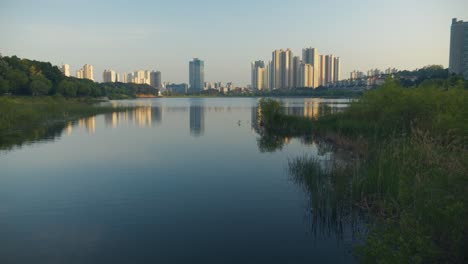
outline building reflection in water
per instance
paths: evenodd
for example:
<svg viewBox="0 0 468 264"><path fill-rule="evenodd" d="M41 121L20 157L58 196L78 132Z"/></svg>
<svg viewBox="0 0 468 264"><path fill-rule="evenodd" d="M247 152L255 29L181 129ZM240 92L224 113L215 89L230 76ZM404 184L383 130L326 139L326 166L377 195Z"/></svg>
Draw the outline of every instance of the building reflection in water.
<svg viewBox="0 0 468 264"><path fill-rule="evenodd" d="M287 115L302 116L312 119L317 119L321 116L327 114L334 113L340 111L345 108L333 103L329 103L321 102L321 100L316 98L305 98L303 105L297 105L285 103L285 112Z"/></svg>
<svg viewBox="0 0 468 264"><path fill-rule="evenodd" d="M190 117L190 131L191 135L196 136L202 136L204 133L205 120L204 119L204 107L199 105L190 105L189 113Z"/></svg>
<svg viewBox="0 0 468 264"><path fill-rule="evenodd" d="M133 120L134 124L136 123L141 128L151 127L152 123L151 114L151 107L139 107L133 111Z"/></svg>
<svg viewBox="0 0 468 264"><path fill-rule="evenodd" d="M153 124L160 124L162 121L162 108L159 106L155 107L149 106L143 106L135 109L122 112L115 112L104 115L106 127L110 127L115 128L120 125L124 125L129 126L130 124L134 125L138 125L138 127L143 128L152 127Z"/></svg>
<svg viewBox="0 0 468 264"><path fill-rule="evenodd" d="M92 117L79 119L78 124L80 129L86 128L86 130L88 133L88 134L92 135L94 134L96 130L95 123L95 118L94 116Z"/></svg>
<svg viewBox="0 0 468 264"><path fill-rule="evenodd" d="M69 136L72 134L73 127L73 123L72 122L68 122L66 126L65 131L66 135Z"/></svg>

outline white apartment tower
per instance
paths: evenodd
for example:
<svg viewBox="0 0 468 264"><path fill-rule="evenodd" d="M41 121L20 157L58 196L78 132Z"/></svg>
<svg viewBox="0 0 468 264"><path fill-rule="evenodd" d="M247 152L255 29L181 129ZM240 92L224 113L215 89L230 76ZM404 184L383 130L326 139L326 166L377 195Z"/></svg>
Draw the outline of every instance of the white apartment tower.
<svg viewBox="0 0 468 264"><path fill-rule="evenodd" d="M304 48L302 52L302 59L303 63L312 65L314 71L314 75L313 86L314 88L318 87L321 83L319 78L318 77L320 73L320 66L321 64L320 57L316 48Z"/></svg>
<svg viewBox="0 0 468 264"><path fill-rule="evenodd" d="M115 71L111 70L104 70L103 75L103 81L104 83L111 82L116 82L117 80L117 75Z"/></svg>
<svg viewBox="0 0 468 264"><path fill-rule="evenodd" d="M266 80L267 78L266 73L267 67L266 69L264 61L256 61L251 64L251 85L252 89L258 91L262 90L267 89L267 85Z"/></svg>
<svg viewBox="0 0 468 264"><path fill-rule="evenodd" d="M66 77L70 77L70 66L67 64L63 64L61 68L61 71Z"/></svg>
<svg viewBox="0 0 468 264"><path fill-rule="evenodd" d="M92 80L94 81L93 72L93 66L89 64L85 64L83 67L83 78L87 79Z"/></svg>
<svg viewBox="0 0 468 264"><path fill-rule="evenodd" d="M302 63L300 66L300 87L309 88L314 88L314 67L310 64Z"/></svg>

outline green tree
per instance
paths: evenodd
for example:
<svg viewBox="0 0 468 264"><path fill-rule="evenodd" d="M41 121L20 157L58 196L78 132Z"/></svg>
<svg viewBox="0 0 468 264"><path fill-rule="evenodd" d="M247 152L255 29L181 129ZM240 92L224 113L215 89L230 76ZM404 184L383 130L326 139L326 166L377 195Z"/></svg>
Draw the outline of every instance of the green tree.
<svg viewBox="0 0 468 264"><path fill-rule="evenodd" d="M0 95L9 92L11 88L10 83L7 79L6 81L1 75L0 77Z"/></svg>
<svg viewBox="0 0 468 264"><path fill-rule="evenodd" d="M61 81L58 86L58 93L59 93L66 97L75 97L77 93L77 85L73 81L65 79L66 80Z"/></svg>
<svg viewBox="0 0 468 264"><path fill-rule="evenodd" d="M7 72L6 79L10 82L11 86L11 92L14 94L29 94L29 86L28 88L29 79L27 75L22 71L17 69L13 69L13 70Z"/></svg>
<svg viewBox="0 0 468 264"><path fill-rule="evenodd" d="M32 95L47 95L51 89L52 85L51 81L50 81L42 75L38 74L39 75L36 75L31 78L30 89Z"/></svg>

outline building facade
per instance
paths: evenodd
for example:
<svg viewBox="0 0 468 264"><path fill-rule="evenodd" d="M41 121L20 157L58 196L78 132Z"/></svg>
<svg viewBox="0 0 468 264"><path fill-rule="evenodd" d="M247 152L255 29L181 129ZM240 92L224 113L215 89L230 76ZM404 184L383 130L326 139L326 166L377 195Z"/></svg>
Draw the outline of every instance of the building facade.
<svg viewBox="0 0 468 264"><path fill-rule="evenodd" d="M314 88L318 87L321 83L321 81L319 77L320 73L321 64L320 57L316 48L304 48L302 52L302 59L303 63L312 65L314 73L312 74L314 75L313 86Z"/></svg>
<svg viewBox="0 0 468 264"><path fill-rule="evenodd" d="M70 66L67 64L63 64L61 68L61 71L66 77L70 77Z"/></svg>
<svg viewBox="0 0 468 264"><path fill-rule="evenodd" d="M109 82L116 82L117 80L117 76L115 71L111 70L104 70L103 75L103 81L104 83Z"/></svg>
<svg viewBox="0 0 468 264"><path fill-rule="evenodd" d="M199 92L203 90L204 88L204 61L197 59L199 58L194 58L189 64L189 78L190 88L191 92Z"/></svg>
<svg viewBox="0 0 468 264"><path fill-rule="evenodd" d="M85 64L83 67L83 78L86 79L93 80L94 82L93 66L89 64Z"/></svg>
<svg viewBox="0 0 468 264"><path fill-rule="evenodd" d="M150 76L150 85L154 87L159 89L162 88L162 81L161 72L159 71L151 71Z"/></svg>
<svg viewBox="0 0 468 264"><path fill-rule="evenodd" d="M334 57L333 66L333 83L337 83L341 79L340 70L341 72L340 58L338 57Z"/></svg>
<svg viewBox="0 0 468 264"><path fill-rule="evenodd" d="M333 83L334 79L334 68L335 70L334 63L334 56L332 55L325 55L324 60L325 58L325 84L327 85Z"/></svg>
<svg viewBox="0 0 468 264"><path fill-rule="evenodd" d="M267 79L266 73L266 69L264 61L256 61L251 64L251 86L253 90L258 91L262 90L267 89L266 84L266 77Z"/></svg>
<svg viewBox="0 0 468 264"><path fill-rule="evenodd" d="M314 88L314 70L312 65L310 64L302 63L300 66L300 86L298 87L309 88Z"/></svg>
<svg viewBox="0 0 468 264"><path fill-rule="evenodd" d="M451 28L450 46L449 63L449 73L454 74L458 74L463 75L465 79L468 79L468 22L464 22L464 21L453 18Z"/></svg>

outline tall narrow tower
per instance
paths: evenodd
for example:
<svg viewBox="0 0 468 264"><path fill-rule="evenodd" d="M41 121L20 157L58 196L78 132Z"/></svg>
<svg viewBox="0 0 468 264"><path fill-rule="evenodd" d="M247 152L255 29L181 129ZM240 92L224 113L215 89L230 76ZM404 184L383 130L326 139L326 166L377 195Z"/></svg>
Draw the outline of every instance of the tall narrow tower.
<svg viewBox="0 0 468 264"><path fill-rule="evenodd" d="M449 73L454 74L459 74L463 75L468 80L468 22L464 22L464 21L453 18L451 28L450 46L449 65Z"/></svg>

